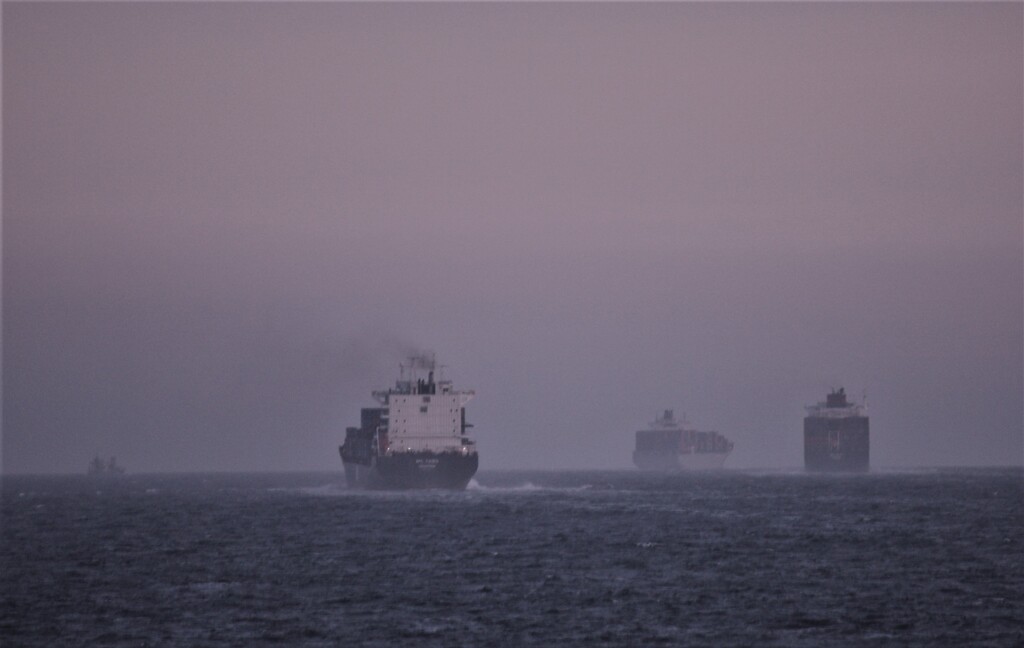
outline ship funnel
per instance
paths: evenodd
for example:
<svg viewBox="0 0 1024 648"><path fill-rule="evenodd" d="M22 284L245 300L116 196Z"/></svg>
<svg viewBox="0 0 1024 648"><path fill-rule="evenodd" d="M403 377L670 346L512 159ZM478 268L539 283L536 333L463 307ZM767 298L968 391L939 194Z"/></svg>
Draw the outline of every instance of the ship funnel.
<svg viewBox="0 0 1024 648"><path fill-rule="evenodd" d="M664 409L664 420L669 421L673 420L674 416L674 410L670 409L666 409L665 411Z"/></svg>
<svg viewBox="0 0 1024 648"><path fill-rule="evenodd" d="M833 408L837 408L846 407L848 404L844 388L841 386L838 390L834 390L826 396L826 407Z"/></svg>

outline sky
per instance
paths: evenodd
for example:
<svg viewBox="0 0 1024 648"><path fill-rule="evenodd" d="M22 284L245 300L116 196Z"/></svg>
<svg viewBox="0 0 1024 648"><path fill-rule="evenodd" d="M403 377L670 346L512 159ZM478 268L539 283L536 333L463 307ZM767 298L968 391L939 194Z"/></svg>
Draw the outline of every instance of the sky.
<svg viewBox="0 0 1024 648"><path fill-rule="evenodd" d="M803 410L838 385L869 403L873 468L1024 464L1024 48L1024 6L1019 3L566 3L8 3L3 3L3 393L2 470L11 473L83 472L93 455L114 456L132 472L342 470L336 449L375 389L387 387L408 353L433 351L456 387L477 390L467 412L480 449L481 469L629 469L634 433L667 407L735 441L727 468L801 467Z"/></svg>

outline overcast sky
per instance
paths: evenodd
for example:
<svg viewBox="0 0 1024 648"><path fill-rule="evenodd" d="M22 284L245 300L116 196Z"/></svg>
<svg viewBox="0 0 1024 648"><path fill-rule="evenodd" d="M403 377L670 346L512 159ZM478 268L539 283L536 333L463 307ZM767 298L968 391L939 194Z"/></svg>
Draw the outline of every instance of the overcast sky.
<svg viewBox="0 0 1024 648"><path fill-rule="evenodd" d="M802 466L802 409L839 385L869 402L874 467L1024 463L1022 109L1024 6L1019 3L403 4L3 3L3 469L12 472L82 472L94 454L114 455L132 471L342 469L336 448L375 390L393 381L404 353L432 349L458 387L478 390L468 411L481 451L481 468L629 468L634 432L668 407L734 440L731 468Z"/></svg>

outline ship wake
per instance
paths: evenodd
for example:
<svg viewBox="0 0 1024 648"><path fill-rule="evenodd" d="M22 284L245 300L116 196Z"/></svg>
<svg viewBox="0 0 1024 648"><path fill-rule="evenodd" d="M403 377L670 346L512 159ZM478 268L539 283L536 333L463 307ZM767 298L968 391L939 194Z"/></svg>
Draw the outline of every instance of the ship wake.
<svg viewBox="0 0 1024 648"><path fill-rule="evenodd" d="M547 493L556 492L582 492L595 489L593 485L587 484L576 486L559 487L538 485L530 481L515 485L501 486L486 486L481 484L475 479L471 479L466 488L467 491L487 493L536 493L543 492Z"/></svg>

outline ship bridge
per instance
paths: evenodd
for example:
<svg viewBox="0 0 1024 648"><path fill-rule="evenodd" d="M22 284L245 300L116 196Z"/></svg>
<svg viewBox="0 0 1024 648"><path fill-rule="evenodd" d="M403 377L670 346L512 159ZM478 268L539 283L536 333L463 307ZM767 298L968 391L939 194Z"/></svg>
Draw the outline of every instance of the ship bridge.
<svg viewBox="0 0 1024 648"><path fill-rule="evenodd" d="M440 370L432 354L410 357L408 363L400 365L400 376L393 389L373 392L373 396L385 407L387 420L386 443L387 452L395 453L410 452L468 452L475 443L465 435L467 428L471 427L465 420L465 406L475 395L474 390L456 390L451 381L440 378Z"/></svg>
<svg viewBox="0 0 1024 648"><path fill-rule="evenodd" d="M831 391L826 397L826 401L821 401L814 405L805 407L808 417L829 418L840 418L865 416L867 402L859 404L848 400L845 389L841 387Z"/></svg>

